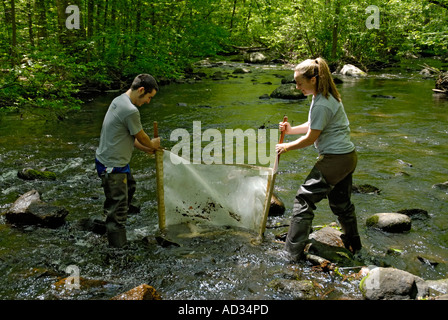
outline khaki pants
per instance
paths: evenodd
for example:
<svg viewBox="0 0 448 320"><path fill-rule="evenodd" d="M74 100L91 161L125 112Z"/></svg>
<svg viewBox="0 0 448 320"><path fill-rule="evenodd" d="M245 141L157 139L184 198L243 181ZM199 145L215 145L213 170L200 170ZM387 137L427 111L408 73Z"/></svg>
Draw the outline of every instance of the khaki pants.
<svg viewBox="0 0 448 320"><path fill-rule="evenodd" d="M290 254L293 260L298 260L303 258L303 251L308 241L308 237L311 230L316 204L325 198L328 198L330 207L332 211L338 218L344 233L343 241L347 248L351 247L353 251L359 250L361 245L357 228L357 222L355 212L355 208L351 201L352 185L352 176L357 164L357 155L355 150L352 153L340 155L325 155L321 156L298 191L294 201L293 212L290 226L286 240L285 248Z"/></svg>

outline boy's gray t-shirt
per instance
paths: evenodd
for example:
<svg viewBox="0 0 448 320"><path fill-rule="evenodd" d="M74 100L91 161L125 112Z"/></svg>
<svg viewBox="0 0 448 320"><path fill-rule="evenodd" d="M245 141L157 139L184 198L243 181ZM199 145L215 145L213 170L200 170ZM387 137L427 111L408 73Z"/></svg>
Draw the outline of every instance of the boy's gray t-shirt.
<svg viewBox="0 0 448 320"><path fill-rule="evenodd" d="M99 146L96 151L96 158L105 166L110 168L115 167L123 167L130 163L134 146L135 135L142 130L139 110L131 101L128 95L124 93L113 100L105 116L102 127Z"/></svg>
<svg viewBox="0 0 448 320"><path fill-rule="evenodd" d="M322 131L315 143L315 147L320 155L325 154L344 154L349 153L355 150L355 146L350 139L350 133L349 122L342 103L338 101L330 94L328 100L320 93L314 97L309 113L309 125L311 129Z"/></svg>

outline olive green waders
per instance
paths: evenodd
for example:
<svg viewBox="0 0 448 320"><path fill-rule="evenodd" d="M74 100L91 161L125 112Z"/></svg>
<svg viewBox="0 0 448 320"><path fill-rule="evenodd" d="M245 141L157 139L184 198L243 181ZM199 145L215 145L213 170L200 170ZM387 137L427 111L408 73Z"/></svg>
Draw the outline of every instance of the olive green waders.
<svg viewBox="0 0 448 320"><path fill-rule="evenodd" d="M122 247L127 242L125 225L129 208L136 188L136 183L131 173L105 173L101 175L102 185L106 199L104 203L104 213L106 216L105 224L109 245L113 247Z"/></svg>
<svg viewBox="0 0 448 320"><path fill-rule="evenodd" d="M356 150L351 153L343 155L325 155L321 156L298 191L294 201L293 212L291 222L286 239L285 248L290 255L292 260L296 261L304 258L304 250L308 240L317 203L327 197L332 211L337 216L343 232L342 239L346 248L350 249L355 252L361 249L361 242L358 232L355 208L350 199L352 190L352 175L356 167L357 161Z"/></svg>

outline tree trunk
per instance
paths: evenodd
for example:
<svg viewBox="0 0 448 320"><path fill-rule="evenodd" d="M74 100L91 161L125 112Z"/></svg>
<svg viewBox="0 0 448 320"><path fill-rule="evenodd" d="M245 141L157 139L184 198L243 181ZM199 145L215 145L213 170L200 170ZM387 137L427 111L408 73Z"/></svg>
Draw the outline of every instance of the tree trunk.
<svg viewBox="0 0 448 320"><path fill-rule="evenodd" d="M11 0L11 25L12 29L11 46L11 59L13 67L16 63L17 55L17 44L16 15L15 4L15 0Z"/></svg>
<svg viewBox="0 0 448 320"><path fill-rule="evenodd" d="M87 17L87 37L90 38L93 36L94 30L94 23L93 19L94 7L94 1L92 0L88 0L87 5L88 12Z"/></svg>
<svg viewBox="0 0 448 320"><path fill-rule="evenodd" d="M335 1L335 7L336 5L335 11L334 24L332 32L332 44L331 57L334 61L336 59L337 51L338 33L339 25L340 5L339 1Z"/></svg>
<svg viewBox="0 0 448 320"><path fill-rule="evenodd" d="M35 3L35 10L34 10L37 14L37 33L38 39L42 39L47 37L47 23L46 10L45 1L43 0L36 0Z"/></svg>
<svg viewBox="0 0 448 320"><path fill-rule="evenodd" d="M28 14L28 31L29 39L31 46L34 46L34 42L33 25L33 15L32 4L32 0L28 0L27 6Z"/></svg>
<svg viewBox="0 0 448 320"><path fill-rule="evenodd" d="M233 25L234 19L236 12L236 10L237 0L234 0L233 7L233 8L230 24L230 33L232 33L233 29Z"/></svg>

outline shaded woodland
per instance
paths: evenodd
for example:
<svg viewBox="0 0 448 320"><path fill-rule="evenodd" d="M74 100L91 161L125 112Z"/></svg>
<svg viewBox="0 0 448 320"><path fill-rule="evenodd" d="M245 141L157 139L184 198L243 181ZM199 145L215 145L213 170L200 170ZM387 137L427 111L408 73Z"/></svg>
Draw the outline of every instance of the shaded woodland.
<svg viewBox="0 0 448 320"><path fill-rule="evenodd" d="M0 7L0 110L44 109L55 113L79 109L82 105L80 92L93 89L99 91L120 87L139 73L148 72L159 78L174 79L180 77L192 63L206 57L233 53L239 48L261 47L272 51L280 61L295 63L304 58L321 56L333 63L351 62L366 70L390 65L402 59L435 56L446 59L448 55L448 0L434 1L422 0L412 1L284 0L156 0L152 1L136 0L2 0ZM366 21L373 13L365 9L375 5L379 10L378 28L367 28Z"/></svg>

